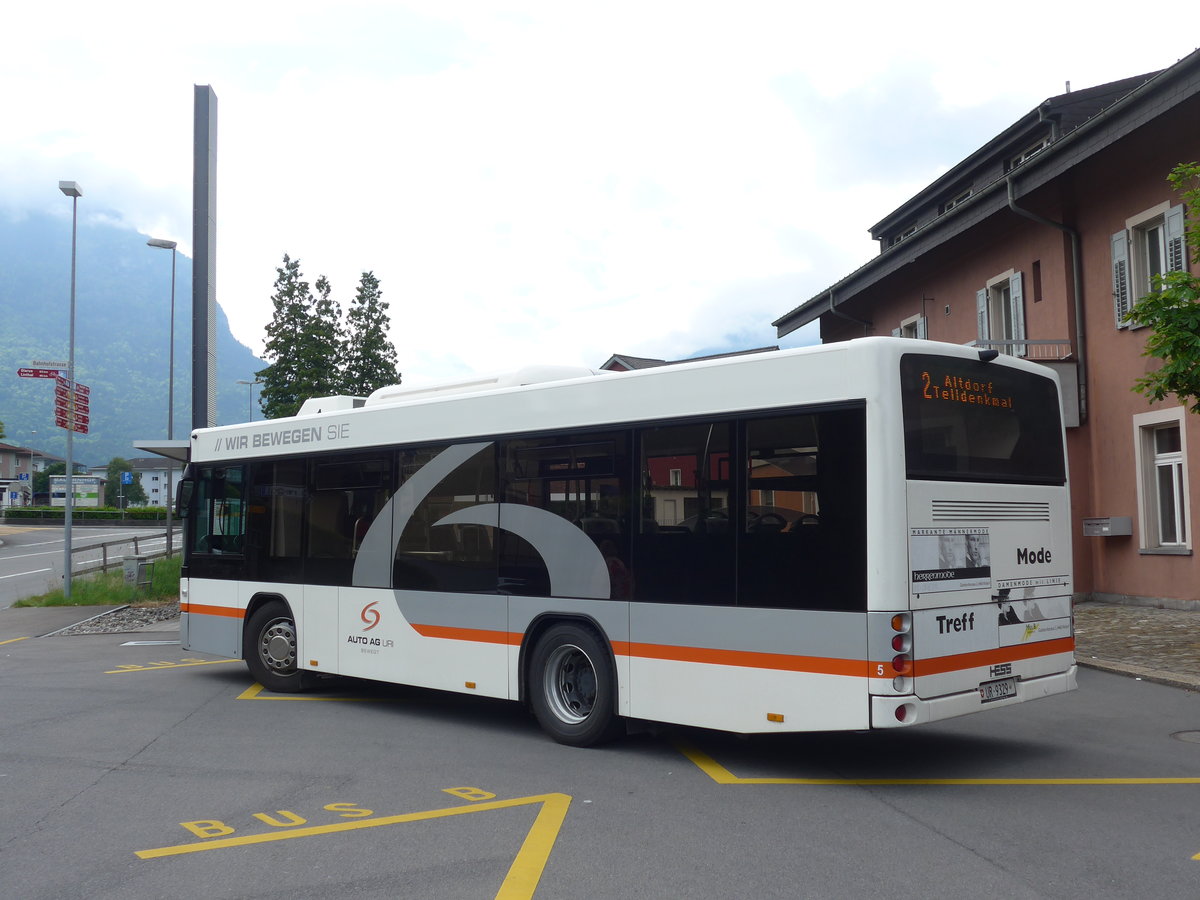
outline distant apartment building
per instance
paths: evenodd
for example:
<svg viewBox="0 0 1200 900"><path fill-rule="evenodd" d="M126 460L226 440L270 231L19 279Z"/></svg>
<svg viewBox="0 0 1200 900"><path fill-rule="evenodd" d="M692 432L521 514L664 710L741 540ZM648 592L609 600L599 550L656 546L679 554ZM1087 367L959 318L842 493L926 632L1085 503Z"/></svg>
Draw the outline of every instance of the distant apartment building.
<svg viewBox="0 0 1200 900"><path fill-rule="evenodd" d="M867 335L894 335L990 347L1051 365L1062 378L1068 426L1076 591L1097 599L1200 608L1200 562L1193 553L1199 486L1191 476L1200 461L1200 418L1175 399L1153 404L1131 390L1134 380L1159 364L1143 356L1147 331L1124 318L1133 302L1150 291L1154 273L1197 266L1189 260L1184 239L1185 209L1165 178L1178 163L1200 160L1200 50L1162 71L1049 98L871 228L881 253L773 323L780 337L818 320L823 343Z"/></svg>

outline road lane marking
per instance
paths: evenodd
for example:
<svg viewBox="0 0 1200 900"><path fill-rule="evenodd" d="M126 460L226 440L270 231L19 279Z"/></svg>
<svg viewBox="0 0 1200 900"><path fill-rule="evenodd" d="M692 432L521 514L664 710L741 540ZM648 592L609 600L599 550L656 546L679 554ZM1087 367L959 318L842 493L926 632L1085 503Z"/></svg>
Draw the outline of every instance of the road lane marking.
<svg viewBox="0 0 1200 900"><path fill-rule="evenodd" d="M1098 778L823 778L739 777L706 754L688 745L678 744L677 749L715 782L724 785L793 785L816 786L973 786L1080 786L1200 784L1200 777Z"/></svg>
<svg viewBox="0 0 1200 900"><path fill-rule="evenodd" d="M512 863L496 896L497 900L522 900L533 897L571 802L571 796L559 792L540 795L473 804L391 816L378 817L281 831L215 839L138 851L134 854L140 859L145 860L322 835L326 835L412 822L418 822L488 811L540 804L538 813Z"/></svg>
<svg viewBox="0 0 1200 900"><path fill-rule="evenodd" d="M3 645L13 643L20 641L29 639L29 635L0 641L0 645Z"/></svg>
<svg viewBox="0 0 1200 900"><path fill-rule="evenodd" d="M52 571L52 568L42 568L8 575L0 576L0 580L34 575Z"/></svg>
<svg viewBox="0 0 1200 900"><path fill-rule="evenodd" d="M160 661L143 664L133 664L119 665L116 669L104 671L104 674L119 674L129 672L151 671L163 669L190 667L206 665L224 664L234 662L240 662L240 660L225 659L215 660L195 660L185 659L177 662Z"/></svg>

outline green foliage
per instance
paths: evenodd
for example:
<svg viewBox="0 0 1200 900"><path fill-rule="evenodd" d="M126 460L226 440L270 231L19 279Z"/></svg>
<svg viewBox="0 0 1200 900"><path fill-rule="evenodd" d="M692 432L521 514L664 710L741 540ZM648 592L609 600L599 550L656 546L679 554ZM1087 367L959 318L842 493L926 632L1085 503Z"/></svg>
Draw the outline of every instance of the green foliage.
<svg viewBox="0 0 1200 900"><path fill-rule="evenodd" d="M121 457L114 457L108 464L106 471L105 497L109 504L127 507L145 505L148 498L141 483L141 473L134 473L131 464L125 459ZM121 485L121 475L125 472L133 473L133 483Z"/></svg>
<svg viewBox="0 0 1200 900"><path fill-rule="evenodd" d="M161 507L131 507L122 511L114 507L73 507L73 520L77 522L95 520L142 520L150 522L165 521L165 509ZM9 519L32 520L44 520L48 522L62 522L65 512L63 507L35 506L7 508L6 514Z"/></svg>
<svg viewBox="0 0 1200 900"><path fill-rule="evenodd" d="M49 477L52 475L60 475L65 474L66 468L65 463L52 463L46 467L43 471L34 473L32 481L34 494L48 494L49 490Z"/></svg>
<svg viewBox="0 0 1200 900"><path fill-rule="evenodd" d="M1133 389L1154 403L1174 394L1195 413L1200 412L1200 279L1190 273L1186 268L1182 271L1171 271L1155 278L1153 290L1134 305L1129 314L1129 319L1152 329L1142 355L1163 360L1160 368L1136 380ZM1183 197L1187 212L1186 241L1190 258L1200 263L1200 231L1196 227L1200 220L1200 162L1177 165L1167 179Z"/></svg>
<svg viewBox="0 0 1200 900"><path fill-rule="evenodd" d="M255 374L263 383L260 403L267 419L294 415L307 398L345 394L364 396L379 386L398 383L395 349L387 337L389 321L377 279L371 272L363 273L357 294L343 322L340 305L332 298L332 288L326 276L320 276L312 287L301 277L300 262L285 254L277 275L273 296L274 316L268 328L264 355L271 365Z"/></svg>
<svg viewBox="0 0 1200 900"><path fill-rule="evenodd" d="M5 432L4 423L0 420L0 439L3 439L5 436Z"/></svg>
<svg viewBox="0 0 1200 900"><path fill-rule="evenodd" d="M102 573L92 576L79 577L72 580L71 598L68 603L61 588L43 595L16 601L13 607L129 605L158 605L178 599L181 558L177 555L170 558L158 558L153 561L152 582L148 589L125 583L123 571Z"/></svg>
<svg viewBox="0 0 1200 900"><path fill-rule="evenodd" d="M366 396L379 387L400 383L401 377L397 369L397 357L395 349L388 336L390 321L387 313L388 305L383 299L379 281L372 272L363 272L357 293L347 313L347 342L345 358L344 392L352 396Z"/></svg>

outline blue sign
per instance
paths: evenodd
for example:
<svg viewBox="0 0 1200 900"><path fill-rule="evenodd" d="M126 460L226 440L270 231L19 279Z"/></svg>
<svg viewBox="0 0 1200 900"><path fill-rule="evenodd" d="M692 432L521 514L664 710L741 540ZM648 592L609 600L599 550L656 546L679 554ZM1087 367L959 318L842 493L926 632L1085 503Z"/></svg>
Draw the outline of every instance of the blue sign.
<svg viewBox="0 0 1200 900"><path fill-rule="evenodd" d="M19 481L30 481L30 473L19 473L18 478Z"/></svg>
<svg viewBox="0 0 1200 900"><path fill-rule="evenodd" d="M121 483L127 485L133 483L133 473L127 471L121 473Z"/></svg>

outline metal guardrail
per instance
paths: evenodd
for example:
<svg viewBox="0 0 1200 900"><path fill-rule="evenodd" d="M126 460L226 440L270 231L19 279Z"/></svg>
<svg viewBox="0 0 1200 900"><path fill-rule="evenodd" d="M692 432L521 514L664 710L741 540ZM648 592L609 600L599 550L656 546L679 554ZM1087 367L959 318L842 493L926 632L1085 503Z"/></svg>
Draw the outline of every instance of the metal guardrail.
<svg viewBox="0 0 1200 900"><path fill-rule="evenodd" d="M138 556L156 558L167 558L166 541L168 532L164 529L161 534L143 535L135 535L71 549L73 575L84 574L121 567L126 556ZM179 531L173 529L172 555L179 552ZM143 550L144 544L162 540L163 547L156 550ZM121 552L117 553L117 548L124 548ZM86 555L93 558L81 559ZM95 558L98 550L100 558Z"/></svg>

